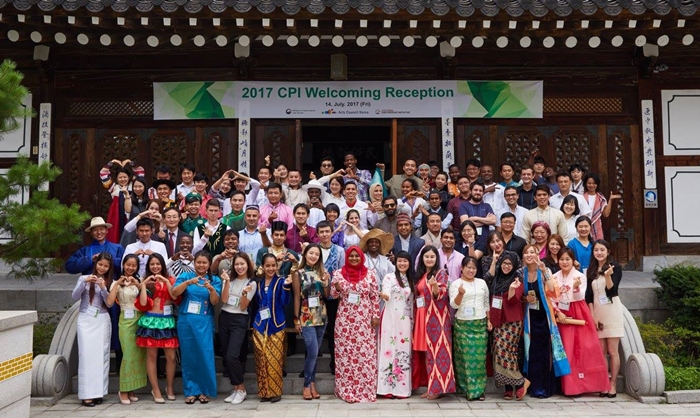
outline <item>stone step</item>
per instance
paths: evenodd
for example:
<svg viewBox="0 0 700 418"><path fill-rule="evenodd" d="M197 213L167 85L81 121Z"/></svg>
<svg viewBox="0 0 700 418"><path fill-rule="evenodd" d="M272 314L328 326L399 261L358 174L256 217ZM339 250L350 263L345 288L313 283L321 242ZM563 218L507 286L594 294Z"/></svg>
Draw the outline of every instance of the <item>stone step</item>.
<svg viewBox="0 0 700 418"><path fill-rule="evenodd" d="M298 373L289 373L283 380L283 394L292 396L301 395L303 387L303 378L299 378ZM335 376L328 373L317 373L316 378L316 386L319 393L323 395L334 395ZM224 378L221 373L217 373L217 389L219 394L229 394L232 390L232 386L228 378ZM257 379L255 373L245 373L245 383L246 391L252 395L257 395ZM502 389L495 388L495 380L490 376L487 381L486 394L492 396L500 396ZM119 387L118 375L111 373L109 380L109 394L117 394ZM182 378L176 378L174 382L174 389L180 401L184 399L182 395ZM144 400L150 401L150 385L136 391L140 396ZM617 393L625 393L624 377L619 375L617 383ZM78 393L78 375L72 377L72 393ZM159 379L159 384L164 395L166 384L165 379ZM420 388L414 393L423 393L426 388Z"/></svg>

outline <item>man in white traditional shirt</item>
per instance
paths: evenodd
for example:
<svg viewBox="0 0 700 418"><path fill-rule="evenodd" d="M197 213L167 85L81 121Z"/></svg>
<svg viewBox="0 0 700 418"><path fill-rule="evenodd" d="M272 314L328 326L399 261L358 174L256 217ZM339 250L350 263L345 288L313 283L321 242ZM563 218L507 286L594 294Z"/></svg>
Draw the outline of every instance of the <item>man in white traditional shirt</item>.
<svg viewBox="0 0 700 418"><path fill-rule="evenodd" d="M504 198L506 205L501 208L501 210L496 212L497 221L496 226L496 230L501 231L501 216L505 213L510 213L514 215L516 220L515 233L520 234L523 220L528 211L528 209L518 205L519 191L515 186L507 186L504 190Z"/></svg>
<svg viewBox="0 0 700 418"><path fill-rule="evenodd" d="M540 221L546 222L549 226L552 233L556 233L563 237L566 236L568 229L564 215L559 209L549 206L549 187L545 184L535 187L535 198L537 207L527 212L524 218L520 235L529 243L531 243L531 228L534 223Z"/></svg>
<svg viewBox="0 0 700 418"><path fill-rule="evenodd" d="M344 219L348 210L355 209L360 213L360 229L367 230L367 220L368 204L365 202L358 199L358 191L357 184L353 181L347 181L344 186L344 193L346 205L345 207L341 207L341 218Z"/></svg>
<svg viewBox="0 0 700 418"><path fill-rule="evenodd" d="M139 277L144 277L149 256L154 253L160 254L163 258L163 262L168 259L167 250L165 246L162 242L155 241L151 239L153 232L153 222L149 219L146 218L138 220L136 228L138 238L137 242L130 244L125 248L124 255L134 254L138 256L139 260Z"/></svg>
<svg viewBox="0 0 700 418"><path fill-rule="evenodd" d="M482 200L490 205L495 213L499 213L505 205L506 203L504 199L504 187L497 183L493 179L494 175L492 166L483 164L480 170L480 175L484 185L484 191Z"/></svg>
<svg viewBox="0 0 700 418"><path fill-rule="evenodd" d="M549 205L557 209L561 209L564 198L570 194L574 195L576 197L580 211L580 215L590 217L592 212L592 211L586 199L583 195L576 193L571 193L571 188L573 181L573 179L570 173L565 171L562 171L557 174L556 178L559 189L560 192L550 197L549 201Z"/></svg>

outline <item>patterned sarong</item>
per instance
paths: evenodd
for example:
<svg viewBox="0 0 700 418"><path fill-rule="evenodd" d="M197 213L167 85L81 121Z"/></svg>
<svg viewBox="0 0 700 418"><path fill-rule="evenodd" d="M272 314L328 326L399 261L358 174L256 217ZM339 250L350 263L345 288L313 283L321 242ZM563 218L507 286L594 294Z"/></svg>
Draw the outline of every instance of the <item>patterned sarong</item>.
<svg viewBox="0 0 700 418"><path fill-rule="evenodd" d="M486 356L488 335L487 328L487 318L473 320L462 320L456 319L453 326L454 333L453 337L453 341L456 381L458 392L465 394L468 399L474 399L479 397L484 394L487 379L486 368Z"/></svg>
<svg viewBox="0 0 700 418"><path fill-rule="evenodd" d="M256 371L258 382L258 396L261 398L270 398L282 395L283 387L283 371L285 330L270 335L266 335L254 330L253 334L255 358Z"/></svg>
<svg viewBox="0 0 700 418"><path fill-rule="evenodd" d="M520 387L525 381L519 370L518 360L519 344L523 328L522 321L504 323L493 330L494 340L494 347L493 351L494 361L494 377L497 387L510 386Z"/></svg>

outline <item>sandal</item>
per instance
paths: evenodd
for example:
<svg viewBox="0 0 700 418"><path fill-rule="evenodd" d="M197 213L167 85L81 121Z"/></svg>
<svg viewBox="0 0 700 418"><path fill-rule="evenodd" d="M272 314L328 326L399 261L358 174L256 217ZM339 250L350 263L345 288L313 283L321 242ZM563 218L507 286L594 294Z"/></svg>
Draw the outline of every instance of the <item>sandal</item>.
<svg viewBox="0 0 700 418"><path fill-rule="evenodd" d="M482 394L477 398L476 399L476 400L481 401L485 401L485 396L486 395Z"/></svg>
<svg viewBox="0 0 700 418"><path fill-rule="evenodd" d="M205 404L210 402L210 400L206 395L200 394L198 398L198 400L200 403L201 404Z"/></svg>
<svg viewBox="0 0 700 418"><path fill-rule="evenodd" d="M197 398L193 396L189 396L185 399L185 403L189 405L194 404Z"/></svg>

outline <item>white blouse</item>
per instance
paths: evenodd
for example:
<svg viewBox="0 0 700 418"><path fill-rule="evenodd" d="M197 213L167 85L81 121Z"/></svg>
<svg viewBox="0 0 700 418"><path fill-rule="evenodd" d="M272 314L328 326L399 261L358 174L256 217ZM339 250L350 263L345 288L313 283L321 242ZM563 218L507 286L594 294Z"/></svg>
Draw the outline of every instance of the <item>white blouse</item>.
<svg viewBox="0 0 700 418"><path fill-rule="evenodd" d="M485 318L486 314L489 309L489 291L486 283L483 279L476 278L471 282L459 278L451 283L449 289L449 297L452 308L456 309L455 318L461 320L475 320ZM455 301L458 295L460 286L465 289L461 304L457 305Z"/></svg>

